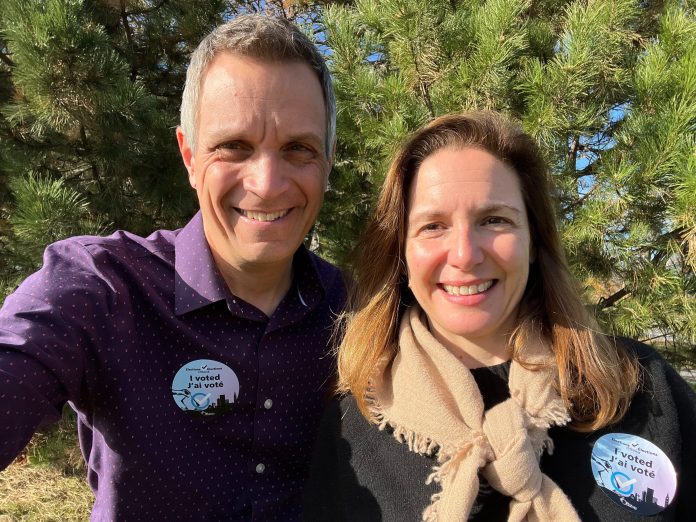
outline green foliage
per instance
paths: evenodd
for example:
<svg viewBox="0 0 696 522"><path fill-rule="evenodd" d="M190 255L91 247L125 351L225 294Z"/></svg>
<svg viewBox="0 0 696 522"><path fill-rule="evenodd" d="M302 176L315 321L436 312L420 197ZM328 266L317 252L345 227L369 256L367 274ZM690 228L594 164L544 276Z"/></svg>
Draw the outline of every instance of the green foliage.
<svg viewBox="0 0 696 522"><path fill-rule="evenodd" d="M38 268L43 250L47 244L75 235L94 234L103 233L107 228L107 222L91 213L87 199L69 186L62 179L54 180L31 175L27 177L14 180L11 187L18 208L9 219L12 230L11 240L7 245L7 251L15 265L15 269L21 274Z"/></svg>
<svg viewBox="0 0 696 522"><path fill-rule="evenodd" d="M324 254L343 263L349 263L349 252L371 207L395 150L406 135L435 115L475 108L490 108L508 113L539 141L550 166L557 193L560 223L569 261L600 321L612 332L643 339L663 337L676 346L695 344L696 188L694 133L696 119L696 24L692 2L615 0L572 1L510 0L426 1L418 0L360 0L351 6L330 6L323 15L340 108L338 124L339 145L329 193L317 228Z"/></svg>

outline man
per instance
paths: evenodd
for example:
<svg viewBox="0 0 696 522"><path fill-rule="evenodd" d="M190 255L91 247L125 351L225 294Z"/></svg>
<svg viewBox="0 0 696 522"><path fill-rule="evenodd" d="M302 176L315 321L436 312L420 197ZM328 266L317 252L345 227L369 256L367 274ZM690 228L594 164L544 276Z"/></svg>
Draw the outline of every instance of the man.
<svg viewBox="0 0 696 522"><path fill-rule="evenodd" d="M201 210L182 230L156 232L144 239L122 231L106 238L80 237L56 243L46 250L43 269L27 279L6 301L0 315L0 466L5 467L20 452L36 429L58 419L66 400L77 410L80 441L95 499L92 520L292 520L299 517L299 501L324 392L330 379L332 360L327 354L332 321L343 305L345 292L339 271L301 246L319 211L333 154L335 139L335 105L329 72L315 47L294 25L282 20L253 15L240 17L214 30L193 54L187 76L177 137L192 187L196 190Z"/></svg>

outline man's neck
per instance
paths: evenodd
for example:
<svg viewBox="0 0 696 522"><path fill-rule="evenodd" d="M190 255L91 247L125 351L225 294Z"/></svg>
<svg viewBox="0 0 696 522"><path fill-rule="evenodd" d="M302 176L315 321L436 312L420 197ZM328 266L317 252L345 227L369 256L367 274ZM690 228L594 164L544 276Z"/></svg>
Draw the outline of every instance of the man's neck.
<svg viewBox="0 0 696 522"><path fill-rule="evenodd" d="M270 317L290 288L292 281L292 259L283 266L278 264L255 266L246 266L242 269L230 265L213 253L216 264L231 292L236 296L257 308Z"/></svg>

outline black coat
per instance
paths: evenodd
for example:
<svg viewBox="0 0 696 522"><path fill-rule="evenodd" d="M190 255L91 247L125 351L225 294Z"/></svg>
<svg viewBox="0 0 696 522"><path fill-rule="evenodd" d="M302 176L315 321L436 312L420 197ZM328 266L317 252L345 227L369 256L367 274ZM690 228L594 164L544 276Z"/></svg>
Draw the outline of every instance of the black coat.
<svg viewBox="0 0 696 522"><path fill-rule="evenodd" d="M552 428L549 433L554 442L554 454L542 456L541 468L568 496L583 521L683 521L696 520L696 395L686 382L652 349L634 341L621 340L636 353L644 370L642 388L634 397L627 415L617 424L589 434L576 432L566 428ZM351 395L332 403L322 419L306 492L304 520L337 522L418 521L432 494L439 491L439 484L425 484L436 459L410 452L407 445L397 442L389 430L381 431L362 417ZM639 516L613 502L597 485L591 467L591 455L594 442L607 433L633 434L648 440L662 449L674 465L678 477L676 497L667 509L652 517ZM469 520L507 520L508 500L482 481L478 498ZM481 390L487 408L502 399L489 396L507 393L507 368L496 370L500 382L496 384L489 377L482 378L479 369L473 372Z"/></svg>

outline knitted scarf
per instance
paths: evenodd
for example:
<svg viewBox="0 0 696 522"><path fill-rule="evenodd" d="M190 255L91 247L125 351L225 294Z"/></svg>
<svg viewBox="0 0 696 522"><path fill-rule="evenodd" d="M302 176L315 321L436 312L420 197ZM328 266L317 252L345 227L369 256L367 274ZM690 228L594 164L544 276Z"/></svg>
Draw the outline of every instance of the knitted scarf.
<svg viewBox="0 0 696 522"><path fill-rule="evenodd" d="M539 460L542 453L553 448L546 430L552 425L564 425L569 419L566 408L554 387L556 371L549 348L542 342L524 348L523 361L534 365L527 369L515 361L511 363L509 380L510 398L485 412L481 395L471 372L431 335L419 307L415 306L405 313L399 332L399 350L395 357L381 361L371 381L368 401L381 429L390 425L398 441L407 443L411 451L429 455L436 454L438 463L427 481L440 483L441 491L435 494L423 514L423 521L465 521L479 492L479 469L493 488L511 498L508 521L580 521L567 496L554 482L540 471Z"/></svg>

